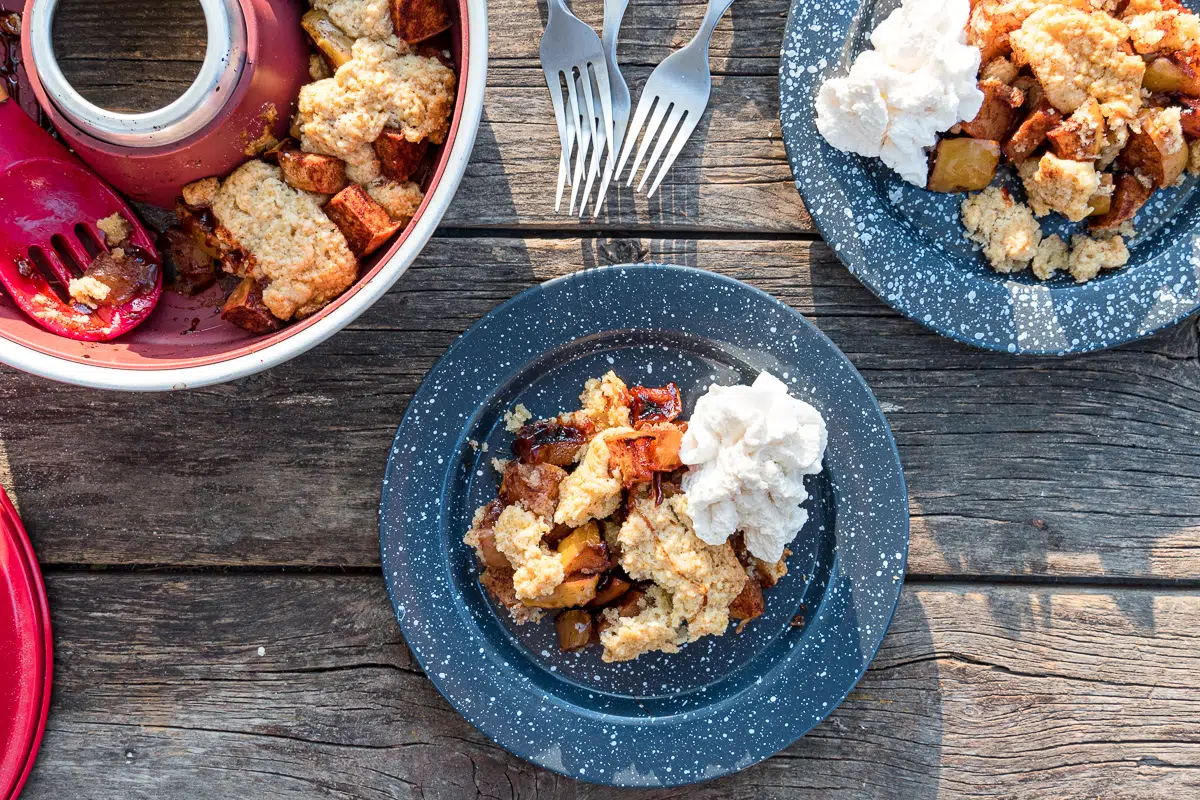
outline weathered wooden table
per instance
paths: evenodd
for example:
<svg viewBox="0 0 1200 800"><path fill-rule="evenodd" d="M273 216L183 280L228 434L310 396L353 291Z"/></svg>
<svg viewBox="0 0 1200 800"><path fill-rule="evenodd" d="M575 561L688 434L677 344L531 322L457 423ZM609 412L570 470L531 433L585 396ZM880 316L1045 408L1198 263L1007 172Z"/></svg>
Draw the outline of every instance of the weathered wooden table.
<svg viewBox="0 0 1200 800"><path fill-rule="evenodd" d="M793 187L779 133L776 71L785 0L743 0L719 27L712 50L715 84L711 109L658 198L614 194L603 219L579 223L551 212L558 143L538 61L539 8L526 0L493 0L488 104L472 165L437 238L392 291L346 331L292 363L235 384L171 395L135 396L70 388L0 369L0 479L20 504L48 578L56 637L55 695L45 742L26 795L31 798L396 797L406 798L615 797L622 792L574 783L509 756L466 723L424 678L399 635L379 571L375 509L388 446L411 392L451 340L489 309L540 280L610 262L661 260L720 270L771 292L807 315L847 353L876 392L895 430L910 489L912 536L908 576L897 616L873 667L844 704L808 736L768 762L699 788L644 793L645 797L914 798L973 796L1111 798L1200 797L1200 339L1194 320L1120 350L1069 359L1017 359L968 349L901 318L855 282L818 238ZM189 81L202 54L202 31L187 0L75 0L60 27L60 53L89 95L114 106L168 101ZM622 52L634 87L699 25L702 3L635 0L624 23ZM601 3L588 0L581 15L599 25Z"/></svg>

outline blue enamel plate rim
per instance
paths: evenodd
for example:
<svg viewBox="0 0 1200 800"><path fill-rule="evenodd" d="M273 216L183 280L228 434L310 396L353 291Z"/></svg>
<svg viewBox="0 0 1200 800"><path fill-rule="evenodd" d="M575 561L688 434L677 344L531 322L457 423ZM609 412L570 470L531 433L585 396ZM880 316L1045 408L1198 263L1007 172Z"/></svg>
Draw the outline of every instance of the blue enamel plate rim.
<svg viewBox="0 0 1200 800"><path fill-rule="evenodd" d="M747 284L704 270L659 264L638 264L588 269L536 285L492 310L459 337L427 374L407 408L390 451L379 503L380 550L389 597L408 646L435 687L467 721L504 749L535 764L574 779L612 786L680 786L733 773L772 756L804 735L841 703L861 678L880 645L897 609L908 551L909 516L904 476L891 430L866 382L829 338L788 305ZM846 396L846 440L867 448L881 464L878 497L837 497L838 520L845 508L868 522L849 521L880 538L863 537L850 548L841 541L839 520L831 586L837 576L841 592L828 590L793 647L731 697L655 718L615 714L570 701L534 684L483 636L450 578L451 559L473 558L441 510L434 519L423 509L442 508L453 479L453 455L466 445L467 430L496 387L474 385L459 362L488 339L476 340L494 324L528 337L567 337L563 341L613 330L586 320L567 333L529 325L529 309L572 300L572 292L598 282L624 281L619 289L630 295L631 281L659 290L686 282L701 292L725 292L791 322L808 335L803 347L837 367L837 391ZM743 730L721 744L714 730L714 719L754 703L775 726L766 738ZM423 407L457 411L462 420L426 436L418 418ZM442 481L406 480L406 458L437 459ZM811 694L781 692L800 674L801 658L830 665L805 686ZM896 566L883 579L864 555L871 548L897 552ZM680 331L711 337L698 318L647 330ZM495 377L501 383L539 354L525 349ZM848 654L836 652L846 624L855 624L856 650ZM535 714L537 736L505 723ZM695 757L705 768L679 769L681 757ZM576 769L577 754L586 752L588 769ZM855 601L853 621L839 610ZM788 720L784 735L777 721Z"/></svg>
<svg viewBox="0 0 1200 800"><path fill-rule="evenodd" d="M983 349L1019 355L1065 355L1100 350L1141 339L1176 323L1200 308L1200 237L1195 195L1174 211L1179 218L1168 222L1162 231L1132 241L1130 265L1081 286L1063 275L1044 283L973 272L941 249L920 246L914 233L875 192L862 190L870 182L863 158L837 151L822 138L815 126L814 97L822 81L837 74L847 39L859 35L861 0L838 0L822 4L792 0L780 54L779 89L782 134L796 186L818 230L848 270L880 299L910 319L949 338ZM911 278L914 262L898 244L917 246L916 256L929 279L922 281ZM869 218L874 235L863 239L857 226Z"/></svg>

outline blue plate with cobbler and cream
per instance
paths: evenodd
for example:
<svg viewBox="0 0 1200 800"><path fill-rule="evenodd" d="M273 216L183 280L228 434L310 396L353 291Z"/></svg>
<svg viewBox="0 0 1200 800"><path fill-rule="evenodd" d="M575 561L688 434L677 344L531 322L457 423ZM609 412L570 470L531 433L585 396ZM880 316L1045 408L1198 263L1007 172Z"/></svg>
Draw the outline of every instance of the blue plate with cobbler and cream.
<svg viewBox="0 0 1200 800"><path fill-rule="evenodd" d="M884 301L914 320L963 343L1014 354L1065 354L1096 350L1138 339L1182 319L1200 307L1200 205L1194 196L1200 168L1200 19L1190 11L1198 0L1150 0L834 0L822 3L793 0L781 52L780 87L782 130L796 184L817 227L850 271Z"/></svg>
<svg viewBox="0 0 1200 800"><path fill-rule="evenodd" d="M861 677L880 645L899 599L908 545L908 510L904 479L889 427L866 382L833 343L791 307L748 285L707 271L661 265L629 265L586 270L534 287L489 313L459 338L427 375L404 415L391 451L380 502L380 540L385 579L404 636L429 678L463 716L503 748L540 766L583 781L620 786L671 786L698 782L746 768L788 747L832 712Z"/></svg>

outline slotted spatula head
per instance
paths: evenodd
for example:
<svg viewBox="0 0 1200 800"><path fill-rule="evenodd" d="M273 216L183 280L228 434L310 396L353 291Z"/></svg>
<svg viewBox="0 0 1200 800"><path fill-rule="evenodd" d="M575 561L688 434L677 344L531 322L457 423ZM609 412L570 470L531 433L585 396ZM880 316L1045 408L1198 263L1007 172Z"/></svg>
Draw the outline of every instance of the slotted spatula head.
<svg viewBox="0 0 1200 800"><path fill-rule="evenodd" d="M59 335L82 341L107 341L134 328L150 314L161 296L162 280L159 258L152 239L123 200L29 117L0 88L0 281L18 306L42 326ZM72 302L65 290L72 279L81 276L100 249L108 249L95 223L114 214L122 216L133 230L129 240L121 245L131 257L147 263L150 288L142 290L125 303L93 310Z"/></svg>

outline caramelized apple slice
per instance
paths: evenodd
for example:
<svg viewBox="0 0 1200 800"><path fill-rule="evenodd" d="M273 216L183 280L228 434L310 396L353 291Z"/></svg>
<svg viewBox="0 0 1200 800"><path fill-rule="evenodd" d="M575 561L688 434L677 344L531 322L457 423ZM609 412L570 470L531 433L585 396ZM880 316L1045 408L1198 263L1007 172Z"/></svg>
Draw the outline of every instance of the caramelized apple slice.
<svg viewBox="0 0 1200 800"><path fill-rule="evenodd" d="M672 421L682 413L682 402L678 386L672 381L665 386L658 388L635 386L630 389L631 407L631 416L634 428L640 428L646 425Z"/></svg>
<svg viewBox="0 0 1200 800"><path fill-rule="evenodd" d="M603 576L598 586L595 598L587 604L589 608L601 608L610 605L623 596L632 586L631 582L617 574L609 572Z"/></svg>
<svg viewBox="0 0 1200 800"><path fill-rule="evenodd" d="M947 138L939 142L927 186L929 190L937 192L956 192L977 191L987 187L995 176L1000 158L999 142L989 140L969 138Z"/></svg>
<svg viewBox="0 0 1200 800"><path fill-rule="evenodd" d="M594 621L591 613L580 609L572 609L561 612L555 620L555 625L560 649L564 652L571 652L585 648L592 639L594 631Z"/></svg>
<svg viewBox="0 0 1200 800"><path fill-rule="evenodd" d="M1164 128L1147 123L1153 116L1143 113L1141 130L1131 133L1128 143L1117 159L1119 168L1136 174L1148 180L1153 187L1162 188L1173 184L1186 169L1189 158L1188 148L1178 139L1172 139Z"/></svg>
<svg viewBox="0 0 1200 800"><path fill-rule="evenodd" d="M1154 189L1145 185L1134 175L1127 173L1120 173L1115 178L1115 186L1108 212L1095 218L1089 223L1092 229L1106 229L1118 227L1125 222L1133 219L1152 194Z"/></svg>
<svg viewBox="0 0 1200 800"><path fill-rule="evenodd" d="M324 11L314 9L307 12L301 17L301 25L313 42L329 61L335 71L352 59L353 40L335 25Z"/></svg>
<svg viewBox="0 0 1200 800"><path fill-rule="evenodd" d="M607 546L601 539L598 527L595 522L590 522L576 530L559 542L556 549L563 566L564 574L596 574L605 572L611 566Z"/></svg>
<svg viewBox="0 0 1200 800"><path fill-rule="evenodd" d="M1004 155L1012 162L1019 164L1028 158L1045 140L1048 134L1062 119L1062 113L1043 98L1033 109L1015 131L1003 148Z"/></svg>
<svg viewBox="0 0 1200 800"><path fill-rule="evenodd" d="M961 125L962 131L972 138L999 141L1007 137L1013 126L1018 110L1025 101L1024 93L998 80L982 80L978 85L985 98L980 111L974 119Z"/></svg>
<svg viewBox="0 0 1200 800"><path fill-rule="evenodd" d="M591 438L594 432L594 426L589 422L566 424L553 419L535 421L524 426L519 430L512 446L512 452L522 463L537 464L551 464L565 467L574 463L580 450Z"/></svg>
<svg viewBox="0 0 1200 800"><path fill-rule="evenodd" d="M1185 76L1183 70L1176 64L1168 58L1156 58L1147 65L1143 79L1143 87L1151 92L1169 94L1178 92L1185 82Z"/></svg>
<svg viewBox="0 0 1200 800"><path fill-rule="evenodd" d="M562 468L551 464L530 465L516 461L510 461L504 471L499 494L501 502L505 505L519 504L531 513L546 518L552 518L558 502L560 484L567 474Z"/></svg>
<svg viewBox="0 0 1200 800"><path fill-rule="evenodd" d="M683 466L679 454L682 438L682 430L669 422L643 428L623 437L610 439L608 443L610 452L609 465L612 472L621 476L623 485L627 488L654 480L656 473L675 471Z"/></svg>
<svg viewBox="0 0 1200 800"><path fill-rule="evenodd" d="M753 578L748 578L741 592L730 605L729 610L730 617L737 620L747 621L755 618L763 614L765 610L765 600L760 582Z"/></svg>
<svg viewBox="0 0 1200 800"><path fill-rule="evenodd" d="M546 609L573 608L584 606L596 596L596 589L600 579L599 575L577 575L568 576L550 595L532 600L524 601L527 606Z"/></svg>

